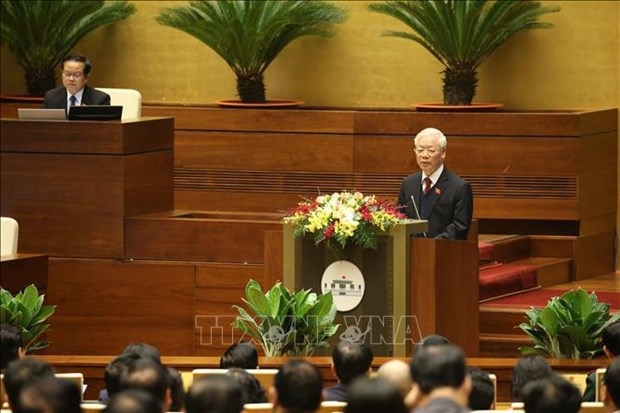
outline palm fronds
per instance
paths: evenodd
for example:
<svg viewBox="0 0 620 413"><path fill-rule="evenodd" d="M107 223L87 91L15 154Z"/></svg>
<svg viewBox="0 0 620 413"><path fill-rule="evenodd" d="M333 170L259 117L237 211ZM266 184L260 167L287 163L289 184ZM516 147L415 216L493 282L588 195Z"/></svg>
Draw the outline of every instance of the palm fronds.
<svg viewBox="0 0 620 413"><path fill-rule="evenodd" d="M239 80L259 81L263 91L262 96L248 96L239 89L240 98L245 102L264 102L264 87L262 83L263 74L275 58L289 43L298 38L311 35L325 37L333 36L333 24L343 22L346 15L345 11L326 1L314 0L266 0L262 1L250 0L199 0L190 2L190 6L177 6L163 10L157 18L159 23L185 32L203 42L225 60Z"/></svg>
<svg viewBox="0 0 620 413"><path fill-rule="evenodd" d="M1 43L12 54L16 61L26 72L28 92L32 95L41 96L56 85L54 69L79 41L82 37L100 27L111 24L126 18L135 12L135 7L126 1L78 0L2 0L0 4L1 22L0 29Z"/></svg>
<svg viewBox="0 0 620 413"><path fill-rule="evenodd" d="M409 1L389 0L384 2L368 4L369 10L393 17L408 26L413 32L389 30L382 35L413 40L421 45L446 67L446 77L461 77L469 72L475 76L475 71L498 47L511 37L522 30L553 27L550 23L539 21L542 15L559 11L558 6L543 6L539 1L519 0L421 0Z"/></svg>

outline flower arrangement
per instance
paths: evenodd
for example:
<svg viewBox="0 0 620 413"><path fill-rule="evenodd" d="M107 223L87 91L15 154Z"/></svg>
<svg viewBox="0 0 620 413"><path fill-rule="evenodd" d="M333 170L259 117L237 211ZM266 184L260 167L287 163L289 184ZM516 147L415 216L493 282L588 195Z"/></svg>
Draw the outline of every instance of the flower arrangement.
<svg viewBox="0 0 620 413"><path fill-rule="evenodd" d="M394 225L404 222L406 216L398 211L397 207L385 201L379 201L373 196L365 196L359 192L342 192L329 195L322 195L313 200L306 200L300 203L283 218L284 222L295 225L294 236L299 237L312 233L315 244L319 244L324 241L330 246L334 243L343 249L349 242L360 247L376 249L379 234L385 233Z"/></svg>

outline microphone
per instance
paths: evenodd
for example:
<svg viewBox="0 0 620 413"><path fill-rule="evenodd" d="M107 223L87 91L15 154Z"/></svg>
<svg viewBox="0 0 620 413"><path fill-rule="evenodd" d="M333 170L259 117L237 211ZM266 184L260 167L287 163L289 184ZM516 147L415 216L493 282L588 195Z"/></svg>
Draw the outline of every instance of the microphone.
<svg viewBox="0 0 620 413"><path fill-rule="evenodd" d="M413 195L411 195L411 198L416 216L418 220L421 220L421 218ZM427 238L426 232L422 232L423 237Z"/></svg>

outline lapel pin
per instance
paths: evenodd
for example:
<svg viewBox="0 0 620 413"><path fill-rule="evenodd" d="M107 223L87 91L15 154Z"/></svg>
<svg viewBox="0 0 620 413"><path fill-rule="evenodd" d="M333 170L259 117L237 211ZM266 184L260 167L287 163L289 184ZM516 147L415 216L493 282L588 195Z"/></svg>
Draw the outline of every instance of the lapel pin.
<svg viewBox="0 0 620 413"><path fill-rule="evenodd" d="M440 188L434 188L434 191L436 195L440 195L441 193L441 192Z"/></svg>

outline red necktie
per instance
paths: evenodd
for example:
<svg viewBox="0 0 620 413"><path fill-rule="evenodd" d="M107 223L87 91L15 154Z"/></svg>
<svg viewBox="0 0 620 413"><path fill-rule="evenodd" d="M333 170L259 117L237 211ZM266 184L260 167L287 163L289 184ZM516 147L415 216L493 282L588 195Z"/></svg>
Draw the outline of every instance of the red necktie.
<svg viewBox="0 0 620 413"><path fill-rule="evenodd" d="M426 196L429 192L430 191L432 182L431 181L429 177L425 177L427 178L424 178L424 185L423 194Z"/></svg>

